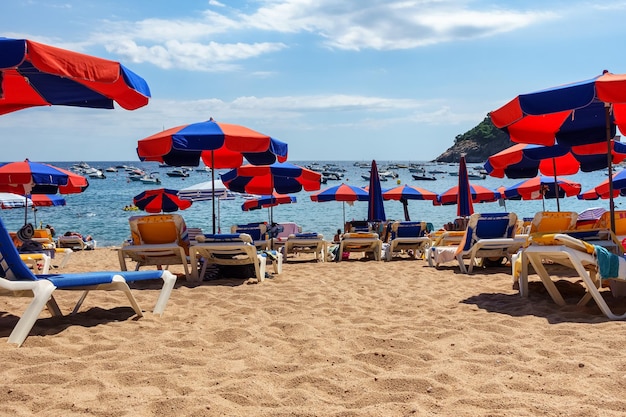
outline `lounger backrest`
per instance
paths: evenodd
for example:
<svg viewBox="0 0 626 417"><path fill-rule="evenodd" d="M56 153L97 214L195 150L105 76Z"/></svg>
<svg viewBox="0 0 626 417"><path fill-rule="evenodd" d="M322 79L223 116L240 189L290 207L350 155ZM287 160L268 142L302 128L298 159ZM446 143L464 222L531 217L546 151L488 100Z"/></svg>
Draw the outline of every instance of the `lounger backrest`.
<svg viewBox="0 0 626 417"><path fill-rule="evenodd" d="M511 238L515 236L517 221L517 215L514 213L474 213L469 219L463 242L459 249L463 251L468 251L474 243L481 239L488 239Z"/></svg>
<svg viewBox="0 0 626 417"><path fill-rule="evenodd" d="M243 243L252 244L253 241L251 236L242 232L241 234L210 234L198 235L196 238L197 241L201 243L226 243L230 242L237 243Z"/></svg>
<svg viewBox="0 0 626 417"><path fill-rule="evenodd" d="M9 280L37 280L37 278L21 259L16 247L10 235L0 218L0 276Z"/></svg>
<svg viewBox="0 0 626 417"><path fill-rule="evenodd" d="M626 236L626 210L614 210L615 222L615 234L618 236ZM597 228L604 229L610 229L610 211L606 211L608 212L603 213L596 225Z"/></svg>
<svg viewBox="0 0 626 417"><path fill-rule="evenodd" d="M398 221L391 224L391 239L401 238L424 237L427 231L427 227L426 222L404 222Z"/></svg>
<svg viewBox="0 0 626 417"><path fill-rule="evenodd" d="M263 223L258 224L248 224L236 225L231 227L231 233L238 234L247 234L251 236L254 241L260 241L267 240L267 226Z"/></svg>
<svg viewBox="0 0 626 417"><path fill-rule="evenodd" d="M184 248L186 253L188 253L189 245L189 240L186 225L182 216L175 214L157 214L155 215L132 216L129 221L132 243L136 245L143 244L160 244L176 242L180 246Z"/></svg>
<svg viewBox="0 0 626 417"><path fill-rule="evenodd" d="M528 233L537 233L560 232L574 229L579 215L575 212L550 212L544 211L536 213L531 223L530 232Z"/></svg>

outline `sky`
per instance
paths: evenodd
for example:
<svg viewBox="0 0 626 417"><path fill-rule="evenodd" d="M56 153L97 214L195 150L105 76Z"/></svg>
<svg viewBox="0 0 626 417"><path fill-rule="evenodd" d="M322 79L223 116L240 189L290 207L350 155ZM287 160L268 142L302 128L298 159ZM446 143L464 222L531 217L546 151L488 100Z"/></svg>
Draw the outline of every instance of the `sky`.
<svg viewBox="0 0 626 417"><path fill-rule="evenodd" d="M431 161L454 144L454 138L477 125L490 113L519 94L594 77L606 69L614 73L626 73L626 56L623 52L626 27L623 23L626 1L566 0L521 1L445 0L187 0L183 1L147 0L20 0L0 4L0 36L29 39L120 62L147 80L152 96L148 105L135 111L53 107L28 109L0 116L0 134L4 139L0 161L31 159L35 161L103 161L136 160L136 141L167 128L208 120L243 125L288 143L290 161L358 160Z"/></svg>

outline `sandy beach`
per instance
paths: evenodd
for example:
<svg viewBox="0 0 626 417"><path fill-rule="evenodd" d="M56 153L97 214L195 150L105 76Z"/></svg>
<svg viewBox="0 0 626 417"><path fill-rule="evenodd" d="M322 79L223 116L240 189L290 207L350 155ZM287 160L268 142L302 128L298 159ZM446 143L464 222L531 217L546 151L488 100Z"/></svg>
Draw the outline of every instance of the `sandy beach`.
<svg viewBox="0 0 626 417"><path fill-rule="evenodd" d="M244 279L226 278L192 284L180 278L162 318L150 313L158 293L154 282L132 290L147 315L137 320L122 293L91 292L78 315L52 319L45 310L21 349L5 342L28 299L2 297L4 314L0 318L4 369L0 392L0 415L34 416L454 416L623 416L626 412L626 354L620 351L624 341L624 323L608 321L592 302L586 307L556 307L535 276L531 276L530 297L523 300L512 286L509 268L482 269L468 277L452 264L434 270L423 260L395 259L391 262L353 260L337 263L315 263L304 255L285 262L283 273L256 285ZM116 251L109 248L74 253L66 271L119 270ZM557 283L571 303L582 295L583 286L572 279ZM56 291L57 301L67 314L79 294Z"/></svg>

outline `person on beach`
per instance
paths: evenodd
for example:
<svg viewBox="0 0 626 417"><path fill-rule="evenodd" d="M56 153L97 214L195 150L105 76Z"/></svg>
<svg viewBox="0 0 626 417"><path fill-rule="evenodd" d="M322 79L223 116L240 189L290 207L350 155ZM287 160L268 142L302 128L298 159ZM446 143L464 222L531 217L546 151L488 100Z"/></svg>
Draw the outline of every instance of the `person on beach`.
<svg viewBox="0 0 626 417"><path fill-rule="evenodd" d="M88 242L93 240L92 236L90 235L83 236L83 235L77 232L68 231L63 235L66 236L76 236L81 238L84 242Z"/></svg>

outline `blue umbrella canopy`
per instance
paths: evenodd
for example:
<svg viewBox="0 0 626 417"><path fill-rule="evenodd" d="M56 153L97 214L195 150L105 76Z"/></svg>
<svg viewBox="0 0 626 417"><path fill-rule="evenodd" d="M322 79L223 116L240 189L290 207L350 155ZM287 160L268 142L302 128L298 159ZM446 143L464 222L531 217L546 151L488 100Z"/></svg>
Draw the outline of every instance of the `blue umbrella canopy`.
<svg viewBox="0 0 626 417"><path fill-rule="evenodd" d="M368 221L385 221L386 217L384 207L384 203L377 165L375 160L372 160L370 175L369 195L368 206Z"/></svg>
<svg viewBox="0 0 626 417"><path fill-rule="evenodd" d="M465 156L461 156L459 167L458 184L457 211L457 216L462 217L470 217L474 212L472 198L468 174L466 165Z"/></svg>

